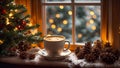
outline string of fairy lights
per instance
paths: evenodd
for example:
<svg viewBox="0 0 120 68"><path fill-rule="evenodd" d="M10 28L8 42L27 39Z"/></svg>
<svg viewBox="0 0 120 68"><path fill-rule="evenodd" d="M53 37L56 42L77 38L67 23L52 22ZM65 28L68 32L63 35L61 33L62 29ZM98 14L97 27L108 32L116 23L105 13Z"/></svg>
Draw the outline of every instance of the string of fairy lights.
<svg viewBox="0 0 120 68"><path fill-rule="evenodd" d="M89 10L89 15L88 16L90 17L88 21L86 23L86 27L88 27L92 30L95 31L97 28L95 24L94 26L95 22L94 19L98 18L97 17L94 11L93 10ZM56 31L60 33L61 31L62 33L63 28L61 27L57 27L56 23L55 25L54 22L55 20L53 18L49 18L48 22L51 24L50 27L50 28L58 30ZM60 13L56 13L55 15L56 19L57 19L61 18L61 14ZM63 25L67 25L68 24L68 20L66 19L65 18L62 22ZM72 16L73 12L72 14L72 10L69 10L67 11L68 15ZM61 5L60 4L59 9L63 10L61 9L64 9L65 6ZM80 38L82 38L83 34L82 36L82 33L79 33L77 37Z"/></svg>

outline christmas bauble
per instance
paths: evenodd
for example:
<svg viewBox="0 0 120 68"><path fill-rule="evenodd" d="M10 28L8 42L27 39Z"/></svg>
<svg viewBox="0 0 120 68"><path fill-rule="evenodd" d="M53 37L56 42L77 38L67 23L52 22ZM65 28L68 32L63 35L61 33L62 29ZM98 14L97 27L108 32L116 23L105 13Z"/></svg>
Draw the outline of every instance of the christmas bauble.
<svg viewBox="0 0 120 68"><path fill-rule="evenodd" d="M3 14L6 14L6 10L4 9L3 8L1 13Z"/></svg>
<svg viewBox="0 0 120 68"><path fill-rule="evenodd" d="M23 30L25 28L21 25L18 25L17 28L19 30Z"/></svg>
<svg viewBox="0 0 120 68"><path fill-rule="evenodd" d="M22 20L21 23L22 21L22 26L26 26L26 22Z"/></svg>

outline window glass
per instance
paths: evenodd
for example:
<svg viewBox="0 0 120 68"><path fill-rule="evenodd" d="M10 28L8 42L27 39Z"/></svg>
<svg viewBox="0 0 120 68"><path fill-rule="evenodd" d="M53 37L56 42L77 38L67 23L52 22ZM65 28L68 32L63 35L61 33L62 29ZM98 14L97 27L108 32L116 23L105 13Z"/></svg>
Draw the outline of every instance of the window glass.
<svg viewBox="0 0 120 68"><path fill-rule="evenodd" d="M80 42L93 41L99 39L100 39L100 26L101 22L100 24L101 20L101 16L100 12L101 14L100 7L101 6L77 6L76 9L76 16L75 21L76 19L75 23L76 29L76 42Z"/></svg>
<svg viewBox="0 0 120 68"><path fill-rule="evenodd" d="M47 28L47 34L52 34L63 35L67 38L65 39L70 39L68 40L73 41L71 40L72 36L72 14L71 7L69 6L65 6L62 5L58 6L46 6L46 14Z"/></svg>

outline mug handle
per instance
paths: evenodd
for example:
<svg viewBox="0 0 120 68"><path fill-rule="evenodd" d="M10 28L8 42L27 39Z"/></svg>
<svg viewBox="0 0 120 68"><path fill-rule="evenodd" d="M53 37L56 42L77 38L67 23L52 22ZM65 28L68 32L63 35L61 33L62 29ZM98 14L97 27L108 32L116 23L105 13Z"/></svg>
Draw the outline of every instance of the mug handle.
<svg viewBox="0 0 120 68"><path fill-rule="evenodd" d="M66 51L70 48L70 42L69 41L65 41L65 44L67 42L68 43L68 47L65 49L63 50Z"/></svg>

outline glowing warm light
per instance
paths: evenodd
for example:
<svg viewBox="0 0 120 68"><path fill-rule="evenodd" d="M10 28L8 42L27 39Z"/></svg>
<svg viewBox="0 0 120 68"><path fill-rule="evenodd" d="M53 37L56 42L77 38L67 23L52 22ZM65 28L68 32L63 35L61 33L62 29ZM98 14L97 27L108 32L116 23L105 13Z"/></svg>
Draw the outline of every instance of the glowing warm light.
<svg viewBox="0 0 120 68"><path fill-rule="evenodd" d="M14 31L17 31L18 29L19 28L15 28Z"/></svg>
<svg viewBox="0 0 120 68"><path fill-rule="evenodd" d="M89 22L91 23L89 24L93 24L94 22L95 21L91 19Z"/></svg>
<svg viewBox="0 0 120 68"><path fill-rule="evenodd" d="M56 18L60 18L60 14L56 14Z"/></svg>
<svg viewBox="0 0 120 68"><path fill-rule="evenodd" d="M30 26L33 26L33 24L31 22L26 25Z"/></svg>
<svg viewBox="0 0 120 68"><path fill-rule="evenodd" d="M96 15L91 16L95 19L97 18Z"/></svg>
<svg viewBox="0 0 120 68"><path fill-rule="evenodd" d="M62 5L60 5L59 8L62 9L65 7Z"/></svg>
<svg viewBox="0 0 120 68"><path fill-rule="evenodd" d="M0 44L3 44L3 42L4 41L0 40Z"/></svg>
<svg viewBox="0 0 120 68"><path fill-rule="evenodd" d="M78 33L78 38L81 38L82 36L81 32L79 35Z"/></svg>
<svg viewBox="0 0 120 68"><path fill-rule="evenodd" d="M32 47L38 47L38 45L36 44L31 44Z"/></svg>
<svg viewBox="0 0 120 68"><path fill-rule="evenodd" d="M36 29L29 31L33 34L31 35L35 35L38 31L39 30Z"/></svg>
<svg viewBox="0 0 120 68"><path fill-rule="evenodd" d="M12 2L13 5L16 5L15 2Z"/></svg>
<svg viewBox="0 0 120 68"><path fill-rule="evenodd" d="M12 9L9 11L14 11Z"/></svg>
<svg viewBox="0 0 120 68"><path fill-rule="evenodd" d="M51 26L52 29L55 29L56 27L55 23L54 25L53 23Z"/></svg>
<svg viewBox="0 0 120 68"><path fill-rule="evenodd" d="M67 20L63 20L63 24L65 25L69 23L68 22Z"/></svg>
<svg viewBox="0 0 120 68"><path fill-rule="evenodd" d="M10 17L13 19L14 19L14 17Z"/></svg>
<svg viewBox="0 0 120 68"><path fill-rule="evenodd" d="M91 28L92 30L96 30L96 26L92 26Z"/></svg>
<svg viewBox="0 0 120 68"><path fill-rule="evenodd" d="M8 18L6 18L6 24L9 25L10 23Z"/></svg>
<svg viewBox="0 0 120 68"><path fill-rule="evenodd" d="M33 21L29 19L31 18L26 18L26 20L30 20L31 22Z"/></svg>
<svg viewBox="0 0 120 68"><path fill-rule="evenodd" d="M16 12L19 10L15 9L15 13Z"/></svg>
<svg viewBox="0 0 120 68"><path fill-rule="evenodd" d="M93 15L96 14L92 11L90 11L90 15Z"/></svg>
<svg viewBox="0 0 120 68"><path fill-rule="evenodd" d="M49 23L53 23L55 21L53 19L49 19Z"/></svg>
<svg viewBox="0 0 120 68"><path fill-rule="evenodd" d="M106 39L106 43L109 43L108 39L107 41Z"/></svg>
<svg viewBox="0 0 120 68"><path fill-rule="evenodd" d="M9 17L12 17L13 15L13 13L11 13L10 12Z"/></svg>
<svg viewBox="0 0 120 68"><path fill-rule="evenodd" d="M56 31L61 32L62 30L62 28L60 27L56 29L58 30Z"/></svg>
<svg viewBox="0 0 120 68"><path fill-rule="evenodd" d="M68 14L71 15L72 15L72 11L68 11Z"/></svg>

